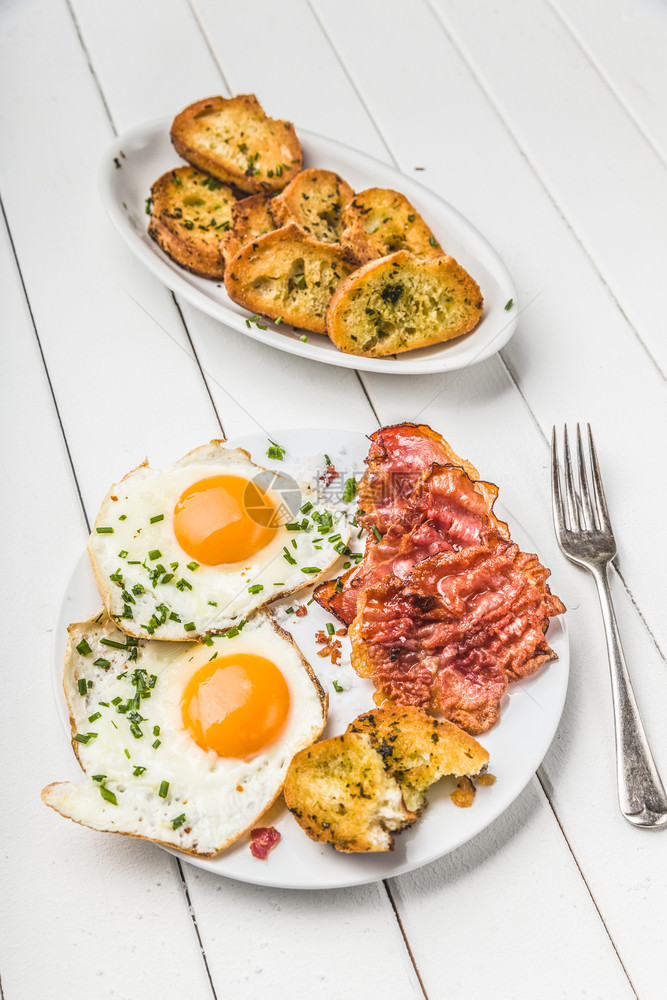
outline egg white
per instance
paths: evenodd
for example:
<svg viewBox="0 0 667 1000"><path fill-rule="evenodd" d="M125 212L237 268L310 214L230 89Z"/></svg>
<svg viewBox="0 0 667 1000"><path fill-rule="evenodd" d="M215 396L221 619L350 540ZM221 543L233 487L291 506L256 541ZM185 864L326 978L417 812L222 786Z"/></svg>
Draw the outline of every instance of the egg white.
<svg viewBox="0 0 667 1000"><path fill-rule="evenodd" d="M328 701L311 669L292 640L267 612L258 612L234 638L214 637L203 645L127 639L104 612L90 621L70 626L64 673L64 687L70 711L74 749L88 780L50 784L41 794L45 803L67 817L93 829L121 833L160 842L197 855L213 855L224 849L252 827L280 793L288 765L296 752L317 740L325 725ZM200 748L182 722L182 696L190 677L213 657L252 652L273 661L284 676L290 692L290 708L286 722L276 741L247 759L224 758ZM139 699L137 711L142 721L119 709L137 695L136 670L143 670L149 696ZM169 785L166 797L159 794L163 781ZM109 666L95 664L102 658Z"/></svg>
<svg viewBox="0 0 667 1000"><path fill-rule="evenodd" d="M264 470L253 463L245 450L229 448L223 441L211 441L164 470L152 469L145 463L112 487L104 500L89 539L88 549L96 581L107 611L128 635L166 640L192 640L208 633L226 630L272 600L294 592L320 580L338 558L351 533L345 512L324 503L309 485L301 485L301 505L313 505L306 513L296 512L294 521L307 523L305 530L294 531L280 526L269 544L243 562L210 566L198 563L179 545L173 527L173 511L183 492L196 482L217 475L239 476L250 481ZM323 532L316 518L331 516L332 526ZM278 492L266 491L278 509L283 501Z"/></svg>

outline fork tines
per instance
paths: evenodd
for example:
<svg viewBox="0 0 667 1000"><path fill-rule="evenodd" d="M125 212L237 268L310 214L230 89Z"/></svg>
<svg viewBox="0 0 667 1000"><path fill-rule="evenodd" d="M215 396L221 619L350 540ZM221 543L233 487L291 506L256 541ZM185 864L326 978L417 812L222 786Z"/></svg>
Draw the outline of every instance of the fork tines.
<svg viewBox="0 0 667 1000"><path fill-rule="evenodd" d="M567 426L563 428L564 491L562 487L562 478L559 464L557 435L555 425L552 432L552 488L557 530L574 533L584 531L590 532L611 533L611 525L591 427L587 423L588 441L588 455L585 454L580 427L577 423L576 435L577 443L577 480L576 485L569 442Z"/></svg>

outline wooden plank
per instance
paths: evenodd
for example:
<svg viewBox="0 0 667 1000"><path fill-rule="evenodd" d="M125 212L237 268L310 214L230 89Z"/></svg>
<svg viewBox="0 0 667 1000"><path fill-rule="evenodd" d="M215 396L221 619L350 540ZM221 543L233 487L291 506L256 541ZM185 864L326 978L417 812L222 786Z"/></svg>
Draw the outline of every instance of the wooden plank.
<svg viewBox="0 0 667 1000"><path fill-rule="evenodd" d="M667 371L667 348L661 333L662 312L655 294L664 270L663 236L667 214L667 165L647 142L547 1L516 0L491 13L484 4L453 0L445 4L436 0L435 7L469 62L486 93L492 93L496 108L609 286L632 325L665 378Z"/></svg>
<svg viewBox="0 0 667 1000"><path fill-rule="evenodd" d="M161 851L127 838L106 838L66 821L42 804L39 791L51 781L74 778L80 773L55 710L51 671L51 624L67 572L87 535L76 486L4 223L0 232L0 271L4 274L3 316L8 334L0 339L0 370L3 374L0 450L5 472L4 509L5 525L3 548L6 568L2 583L3 631L6 641L0 726L13 745L13 761L0 768L0 794L4 803L2 864L5 914L0 941L3 996L8 1000L46 996L135 996L155 1000L174 994L210 996L210 986L183 894L176 862ZM32 940L30 957L25 947Z"/></svg>
<svg viewBox="0 0 667 1000"><path fill-rule="evenodd" d="M657 0L644 0L640 12L631 0L610 0L605 5L603 17L596 0L555 0L553 7L563 20L627 113L660 155L663 161L667 161L667 117L664 112L664 94L667 87L667 68L665 62L665 52L667 48L667 21L664 4Z"/></svg>
<svg viewBox="0 0 667 1000"><path fill-rule="evenodd" d="M635 995L601 922L590 922L591 901L563 839L553 837L553 816L535 779L508 811L503 828L496 824L454 854L424 869L392 881L391 886L418 965L431 997L460 997L469 1000L483 1000L490 995L526 1000L538 997L548 1000L585 995L612 1000L629 1000ZM542 846L543 857L534 850L536 842ZM584 942L579 935L583 925L587 928ZM498 871L502 855L502 876ZM460 929L452 934L453 923Z"/></svg>

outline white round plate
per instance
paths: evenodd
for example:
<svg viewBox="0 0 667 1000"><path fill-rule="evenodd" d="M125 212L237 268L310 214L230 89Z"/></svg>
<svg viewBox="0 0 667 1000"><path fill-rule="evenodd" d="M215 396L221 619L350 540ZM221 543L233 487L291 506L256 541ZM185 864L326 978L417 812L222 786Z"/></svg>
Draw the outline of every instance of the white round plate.
<svg viewBox="0 0 667 1000"><path fill-rule="evenodd" d="M305 165L335 170L358 191L375 185L401 190L419 210L447 252L456 258L477 281L486 302L482 318L474 331L453 341L387 358L363 358L341 352L324 335L308 334L308 343L300 341L301 333L263 318L264 331L254 323L245 323L250 314L228 297L223 283L194 276L171 260L147 234L148 219L145 208L152 184L164 173L182 164L169 139L170 119L132 129L112 142L101 162L100 185L102 201L115 227L139 259L167 286L207 314L247 336L286 352L322 362L358 370L404 374L443 372L463 368L488 358L502 348L515 331L518 312L516 291L504 264L489 243L462 215L433 192L388 165L337 142L299 129ZM506 311L510 299L514 304Z"/></svg>
<svg viewBox="0 0 667 1000"><path fill-rule="evenodd" d="M479 833L511 804L535 773L557 729L566 694L569 664L569 645L563 616L553 620L546 637L559 658L543 667L532 677L512 685L503 701L500 722L479 740L490 752L490 771L498 777L495 785L479 788L472 808L458 809L448 797L455 785L451 779L441 780L428 794L430 804L414 827L396 836L396 847L391 853L351 855L338 853L331 847L310 841L287 811L281 798L257 825L274 825L283 837L265 862L252 857L246 837L214 859L200 859L172 851L186 862L214 873L256 884L287 888L310 889L333 888L361 884L404 873L447 854ZM289 629L329 695L330 708L325 737L341 734L355 716L373 707L371 682L357 678L346 657L338 668L318 654L314 634L333 618L312 602L305 617L284 616L284 609L310 600L308 591L273 605L281 622ZM323 453L328 453L342 478L361 474L369 440L360 433L323 430L292 430L279 433L278 443L287 449L284 463L267 462L267 438L254 434L232 443L248 449L257 464L277 466L297 476L305 465L324 468ZM54 627L53 660L54 690L65 733L70 738L68 714L62 688L62 667L69 623L86 620L102 607L85 552L79 559L66 587ZM534 543L498 502L496 512L509 522L513 538L524 550L535 551ZM54 780L62 780L68 776L54 775ZM334 681L344 690L336 691Z"/></svg>

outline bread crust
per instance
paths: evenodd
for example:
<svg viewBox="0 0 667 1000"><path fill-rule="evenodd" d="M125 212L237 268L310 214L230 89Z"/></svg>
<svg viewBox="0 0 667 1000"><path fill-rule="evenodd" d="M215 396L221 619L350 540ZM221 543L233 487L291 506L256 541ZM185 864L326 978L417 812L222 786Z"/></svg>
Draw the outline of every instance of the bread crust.
<svg viewBox="0 0 667 1000"><path fill-rule="evenodd" d="M442 255L427 259L418 258L407 251L398 251L392 255L368 262L342 282L332 296L326 313L326 330L333 343L344 352L369 357L382 357L440 343L463 335L474 328L482 312L483 298L477 282L451 257Z"/></svg>
<svg viewBox="0 0 667 1000"><path fill-rule="evenodd" d="M191 166L183 166L164 173L151 187L149 234L170 257L191 273L211 279L221 279L224 274L224 260L221 249L225 234L232 227L232 209L236 199L233 189Z"/></svg>
<svg viewBox="0 0 667 1000"><path fill-rule="evenodd" d="M391 254L399 250L406 250L420 257L433 257L442 255L444 251L433 233L417 210L403 194L392 189L378 188L369 188L355 195L343 212L343 229L341 240L344 244L349 245L364 262Z"/></svg>
<svg viewBox="0 0 667 1000"><path fill-rule="evenodd" d="M289 224L248 243L230 260L225 276L225 286L231 299L249 310L315 333L325 333L325 315L330 298L341 281L354 271L358 264L357 258L348 250L339 245L325 243L314 239L295 223Z"/></svg>
<svg viewBox="0 0 667 1000"><path fill-rule="evenodd" d="M194 102L177 115L171 127L171 139L175 149L185 160L221 181L234 184L241 190L250 193L280 191L302 168L302 151L292 123L267 117L255 95L249 94L227 98L216 96Z"/></svg>
<svg viewBox="0 0 667 1000"><path fill-rule="evenodd" d="M293 221L315 238L330 243L340 242L343 226L343 211L354 196L354 191L346 181L333 171L313 168L309 168L301 171L273 201L271 207L274 219L279 226Z"/></svg>

